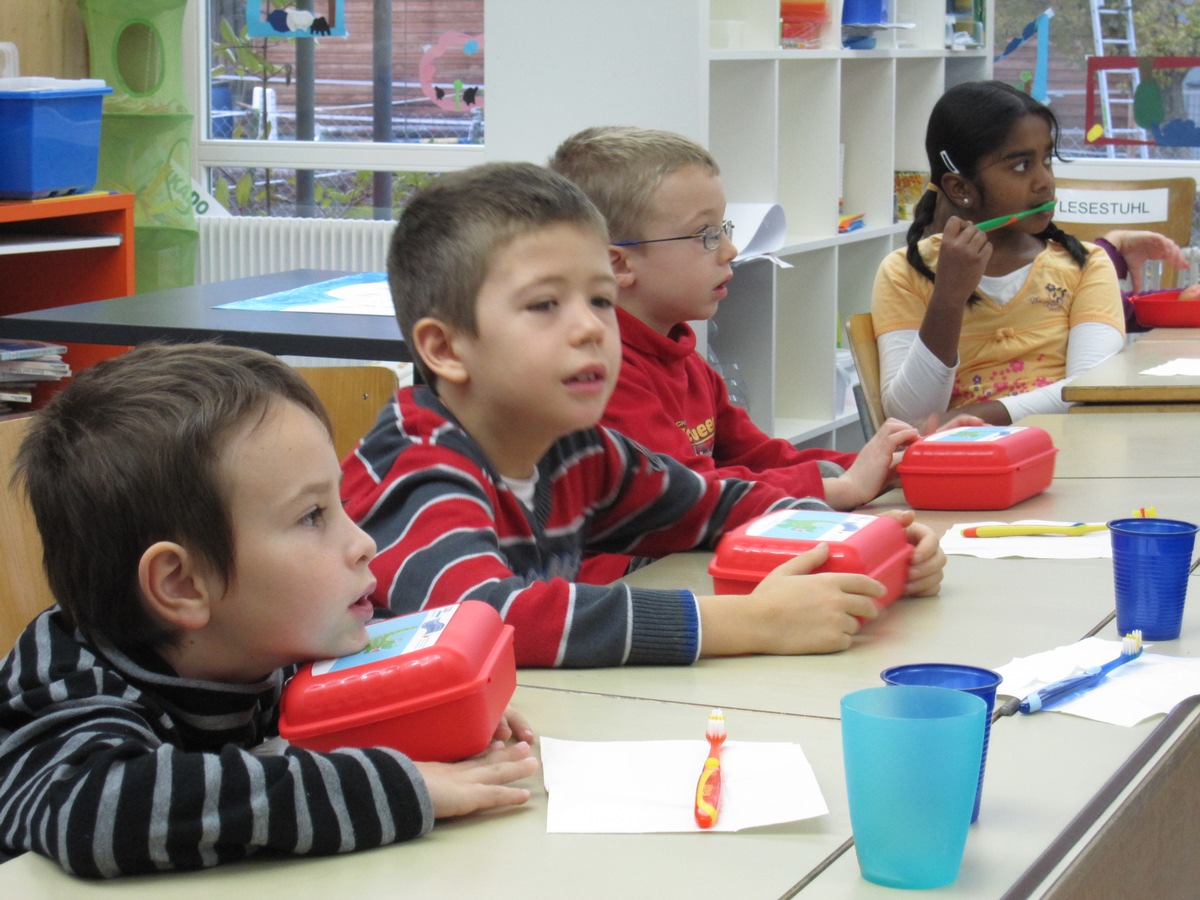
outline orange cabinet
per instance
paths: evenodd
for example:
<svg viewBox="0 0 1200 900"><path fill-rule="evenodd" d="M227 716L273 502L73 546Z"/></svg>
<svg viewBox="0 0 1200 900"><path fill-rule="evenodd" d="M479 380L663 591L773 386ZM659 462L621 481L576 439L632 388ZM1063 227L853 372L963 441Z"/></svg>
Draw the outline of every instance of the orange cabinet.
<svg viewBox="0 0 1200 900"><path fill-rule="evenodd" d="M0 202L0 315L125 296L134 293L134 223L132 194L96 192L32 201ZM123 352L127 348L84 344L69 344L66 359L75 370ZM40 392L39 399L44 400L48 387ZM0 337L5 331L0 322Z"/></svg>

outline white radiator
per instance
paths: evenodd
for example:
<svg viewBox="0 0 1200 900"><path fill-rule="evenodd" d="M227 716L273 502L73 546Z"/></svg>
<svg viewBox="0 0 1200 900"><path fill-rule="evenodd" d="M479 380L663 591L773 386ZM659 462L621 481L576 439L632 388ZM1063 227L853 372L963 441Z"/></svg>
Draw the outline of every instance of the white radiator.
<svg viewBox="0 0 1200 900"><path fill-rule="evenodd" d="M223 280L304 268L362 272L385 271L388 247L395 223L387 220L340 220L282 217L198 216L197 281L202 284Z"/></svg>
<svg viewBox="0 0 1200 900"><path fill-rule="evenodd" d="M365 272L385 272L388 249L395 222L383 220L338 220L280 217L198 216L197 280L200 284L302 268ZM294 365L343 365L361 362L336 358L284 356L285 360ZM395 364L401 384L411 383L411 364Z"/></svg>

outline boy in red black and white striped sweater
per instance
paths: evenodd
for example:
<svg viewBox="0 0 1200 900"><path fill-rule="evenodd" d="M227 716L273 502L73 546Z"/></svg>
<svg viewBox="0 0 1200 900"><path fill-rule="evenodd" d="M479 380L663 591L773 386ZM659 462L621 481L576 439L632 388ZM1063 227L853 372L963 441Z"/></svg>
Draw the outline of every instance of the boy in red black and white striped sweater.
<svg viewBox="0 0 1200 900"><path fill-rule="evenodd" d="M568 180L532 163L499 163L445 175L414 196L398 223L389 256L389 281L400 326L425 385L400 391L353 454L343 462L342 495L348 514L377 541L375 602L401 612L473 598L490 603L515 627L516 661L523 666L606 666L628 664L689 664L702 655L827 653L848 648L862 621L875 618L883 586L863 574L807 574L827 557L823 545L779 567L747 596L695 596L690 591L590 585L575 582L584 552L615 552L650 558L713 544L724 531L775 508L826 507L820 500L790 497L770 485L705 477L597 424L617 378L621 352L605 221L590 201ZM899 513L914 548L907 593L936 594L946 562L931 531Z"/></svg>

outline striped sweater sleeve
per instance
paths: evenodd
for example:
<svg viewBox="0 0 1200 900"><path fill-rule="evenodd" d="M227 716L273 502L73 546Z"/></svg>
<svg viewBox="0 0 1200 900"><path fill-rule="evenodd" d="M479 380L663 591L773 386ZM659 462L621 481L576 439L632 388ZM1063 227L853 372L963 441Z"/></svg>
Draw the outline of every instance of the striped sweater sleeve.
<svg viewBox="0 0 1200 900"><path fill-rule="evenodd" d="M634 664L691 664L699 655L699 609L690 591L639 589L623 584L593 585L576 582L584 551L607 551L652 556L712 545L725 527L782 504L798 503L771 489L742 482L705 479L672 460L647 453L640 445L600 428L563 438L539 465L533 510L526 510L493 473L462 431L401 405L389 410L343 467L343 495L348 513L377 541L377 556L371 565L378 581L375 602L400 613L471 599L491 603L514 628L517 665L583 667Z"/></svg>
<svg viewBox="0 0 1200 900"><path fill-rule="evenodd" d="M93 878L184 868L199 868L239 859L265 848L298 855L326 855L382 845L422 835L432 826L432 808L419 773L404 755L382 748L316 753L289 746L282 755L258 755L229 742L200 750L181 745L171 713L52 625L45 615L30 626L0 671L0 847L13 852L32 850L55 860L69 873Z"/></svg>
<svg viewBox="0 0 1200 900"><path fill-rule="evenodd" d="M518 666L588 667L630 664L689 664L698 656L698 611L693 597L686 591L635 591L625 585L597 586L574 583L580 552L582 515L558 528L531 524L514 496L497 493L496 486L466 460L433 448L413 448L389 473L388 484L360 509L349 502L346 509L376 541L377 554L371 565L377 580L375 601L399 614L474 598L491 604L514 629L514 648ZM343 493L355 487L352 478L343 479ZM539 485L539 497L551 487Z"/></svg>

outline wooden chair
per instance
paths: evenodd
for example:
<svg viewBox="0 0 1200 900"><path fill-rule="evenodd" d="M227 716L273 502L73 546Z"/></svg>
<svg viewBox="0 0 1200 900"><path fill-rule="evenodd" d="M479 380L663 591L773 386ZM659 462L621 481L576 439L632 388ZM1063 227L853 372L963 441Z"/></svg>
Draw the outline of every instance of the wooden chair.
<svg viewBox="0 0 1200 900"><path fill-rule="evenodd" d="M25 494L13 488L11 482L16 452L31 420L28 416L0 420L0 539L0 655L7 653L12 647L20 633L35 616L55 602L47 582L43 568L41 539Z"/></svg>
<svg viewBox="0 0 1200 900"><path fill-rule="evenodd" d="M399 381L397 373L387 365L363 364L364 365L298 367L297 370L313 388L327 409L333 426L334 447L340 460L348 455L373 425L383 404L397 391Z"/></svg>
<svg viewBox="0 0 1200 900"><path fill-rule="evenodd" d="M882 407L880 363L871 313L853 314L847 319L845 331L858 376L859 382L854 392L865 439L869 440L881 426L886 418Z"/></svg>
<svg viewBox="0 0 1200 900"><path fill-rule="evenodd" d="M1172 239L1182 248L1190 246L1196 183L1190 176L1163 179L1118 181L1057 178L1056 185L1059 207L1055 214L1055 222L1066 232L1082 240L1091 241L1114 229L1143 230L1158 232ZM1120 192L1123 201L1138 193L1146 192L1145 211L1103 217L1103 221L1080 221L1072 217L1096 218L1085 214L1082 204L1102 202L1115 192ZM1178 275L1174 268L1164 263L1161 285L1165 288L1178 286Z"/></svg>

